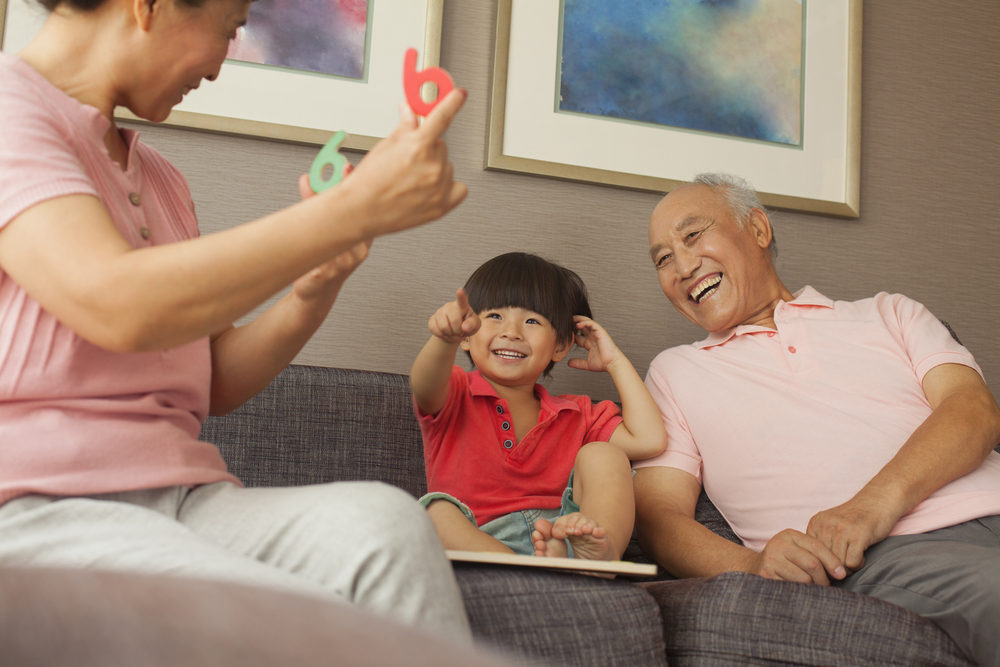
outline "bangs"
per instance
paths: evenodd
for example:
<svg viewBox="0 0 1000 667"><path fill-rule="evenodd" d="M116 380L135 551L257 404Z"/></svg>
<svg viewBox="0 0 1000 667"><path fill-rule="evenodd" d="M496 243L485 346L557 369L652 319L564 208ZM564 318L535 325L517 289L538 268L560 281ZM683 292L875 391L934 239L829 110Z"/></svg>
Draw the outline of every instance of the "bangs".
<svg viewBox="0 0 1000 667"><path fill-rule="evenodd" d="M476 270L466 283L465 288L471 308L477 313L487 310L509 307L521 308L535 312L549 320L560 342L573 341L575 329L573 315L591 316L585 285L576 273L535 255L524 253L509 253L491 259Z"/></svg>

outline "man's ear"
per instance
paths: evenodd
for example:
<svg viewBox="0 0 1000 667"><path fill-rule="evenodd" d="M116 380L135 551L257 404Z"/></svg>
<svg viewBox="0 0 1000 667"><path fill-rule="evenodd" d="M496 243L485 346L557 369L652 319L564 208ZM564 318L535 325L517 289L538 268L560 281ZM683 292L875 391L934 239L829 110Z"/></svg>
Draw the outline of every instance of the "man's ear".
<svg viewBox="0 0 1000 667"><path fill-rule="evenodd" d="M131 0L133 15L137 25L144 32L148 32L151 28L153 21L154 15L160 12L162 4L167 0Z"/></svg>
<svg viewBox="0 0 1000 667"><path fill-rule="evenodd" d="M761 209L755 208L751 210L749 225L760 248L768 248L772 239L772 232L770 222L766 212Z"/></svg>

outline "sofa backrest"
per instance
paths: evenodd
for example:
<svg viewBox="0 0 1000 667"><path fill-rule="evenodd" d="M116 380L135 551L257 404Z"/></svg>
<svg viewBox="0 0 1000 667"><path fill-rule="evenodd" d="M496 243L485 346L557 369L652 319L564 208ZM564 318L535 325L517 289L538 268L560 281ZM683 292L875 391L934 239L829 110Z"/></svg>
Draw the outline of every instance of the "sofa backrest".
<svg viewBox="0 0 1000 667"><path fill-rule="evenodd" d="M420 433L412 408L408 376L388 373L295 365L290 365L269 386L238 409L223 417L209 417L202 428L201 439L218 445L231 472L249 486L291 486L348 480L382 481L401 488L418 497L424 493L426 485Z"/></svg>

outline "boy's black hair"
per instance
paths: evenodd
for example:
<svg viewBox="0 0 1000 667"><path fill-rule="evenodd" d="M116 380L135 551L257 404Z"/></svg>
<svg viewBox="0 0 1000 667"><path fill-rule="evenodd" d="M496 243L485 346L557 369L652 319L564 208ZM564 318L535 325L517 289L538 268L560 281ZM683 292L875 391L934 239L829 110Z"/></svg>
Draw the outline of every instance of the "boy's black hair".
<svg viewBox="0 0 1000 667"><path fill-rule="evenodd" d="M586 287L579 275L570 270L530 253L514 252L495 257L478 268L467 281L465 288L471 309L478 314L485 310L508 307L522 308L535 312L549 320L556 332L557 341L564 344L573 342L576 330L573 320L574 315L592 316ZM554 365L551 361L543 374L547 376Z"/></svg>

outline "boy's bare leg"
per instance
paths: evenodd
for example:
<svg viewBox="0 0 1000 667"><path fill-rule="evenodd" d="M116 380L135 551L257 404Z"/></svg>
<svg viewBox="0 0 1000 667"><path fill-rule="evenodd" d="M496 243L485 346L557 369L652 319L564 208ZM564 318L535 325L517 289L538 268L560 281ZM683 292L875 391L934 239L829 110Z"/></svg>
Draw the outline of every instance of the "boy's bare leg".
<svg viewBox="0 0 1000 667"><path fill-rule="evenodd" d="M455 504L446 500L435 500L428 505L427 512L434 525L440 540L446 549L454 550L514 553L511 549L498 540L477 528L462 512Z"/></svg>
<svg viewBox="0 0 1000 667"><path fill-rule="evenodd" d="M574 478L574 498L580 506L581 511L560 517L552 524L544 520L536 521L533 536L536 556L567 556L565 541L569 541L576 558L599 560L618 560L625 550L631 537L634 520L634 497L630 463L622 450L608 443L590 443L582 447L577 457Z"/></svg>

